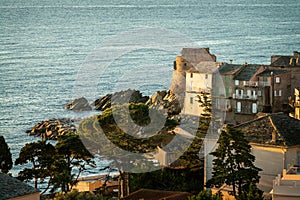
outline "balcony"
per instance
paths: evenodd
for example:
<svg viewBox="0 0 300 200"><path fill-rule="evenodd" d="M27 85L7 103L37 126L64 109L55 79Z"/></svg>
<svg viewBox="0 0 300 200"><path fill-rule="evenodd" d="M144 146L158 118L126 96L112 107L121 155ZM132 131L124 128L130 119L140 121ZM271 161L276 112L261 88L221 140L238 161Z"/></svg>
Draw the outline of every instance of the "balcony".
<svg viewBox="0 0 300 200"><path fill-rule="evenodd" d="M249 95L251 96L245 95L241 95L233 94L233 99L246 99L253 100L257 100L257 95Z"/></svg>
<svg viewBox="0 0 300 200"><path fill-rule="evenodd" d="M257 87L258 85L258 81L244 81L243 84L244 86L253 87Z"/></svg>
<svg viewBox="0 0 300 200"><path fill-rule="evenodd" d="M272 85L268 82L260 81L259 83L258 81L258 86L265 87L266 86L270 86Z"/></svg>

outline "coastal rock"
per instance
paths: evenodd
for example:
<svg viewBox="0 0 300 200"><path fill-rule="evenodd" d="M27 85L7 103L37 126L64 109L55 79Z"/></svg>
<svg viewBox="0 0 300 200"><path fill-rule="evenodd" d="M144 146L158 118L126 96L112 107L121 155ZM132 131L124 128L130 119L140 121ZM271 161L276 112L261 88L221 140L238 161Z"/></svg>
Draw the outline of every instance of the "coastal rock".
<svg viewBox="0 0 300 200"><path fill-rule="evenodd" d="M70 133L72 133L76 131L76 128L74 124L74 120L67 118L63 118L59 119L48 119L48 120L37 123L34 127L29 130L26 131L27 134L31 136L41 137L43 139L48 139L55 140L57 136L64 135Z"/></svg>
<svg viewBox="0 0 300 200"><path fill-rule="evenodd" d="M79 98L77 98L69 102L65 107L65 109L77 111L88 111L92 110L92 108L89 103L87 99L83 97Z"/></svg>
<svg viewBox="0 0 300 200"><path fill-rule="evenodd" d="M127 89L129 90L117 92L113 94L108 94L98 99L94 102L94 109L97 110L103 111L104 110L111 107L112 103L116 105L118 104L133 103L145 103L148 101L149 97L147 96L143 96L141 92L137 90L135 90Z"/></svg>
<svg viewBox="0 0 300 200"><path fill-rule="evenodd" d="M167 91L158 91L153 94L146 103L149 107L155 109L160 110L164 109L167 115L170 116L178 115L181 111L181 108L180 103L177 98L176 95L169 90Z"/></svg>

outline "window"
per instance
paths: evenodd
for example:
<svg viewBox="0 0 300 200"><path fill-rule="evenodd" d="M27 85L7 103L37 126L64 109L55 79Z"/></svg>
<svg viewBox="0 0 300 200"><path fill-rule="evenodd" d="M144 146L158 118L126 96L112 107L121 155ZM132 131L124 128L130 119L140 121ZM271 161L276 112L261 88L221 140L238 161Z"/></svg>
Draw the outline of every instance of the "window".
<svg viewBox="0 0 300 200"><path fill-rule="evenodd" d="M280 90L276 91L275 89L274 94L274 96L281 96L282 95L282 91Z"/></svg>
<svg viewBox="0 0 300 200"><path fill-rule="evenodd" d="M239 80L235 80L235 85L238 86L239 84Z"/></svg>
<svg viewBox="0 0 300 200"><path fill-rule="evenodd" d="M259 89L258 92L258 96L262 96L262 93Z"/></svg>
<svg viewBox="0 0 300 200"><path fill-rule="evenodd" d="M208 79L208 74L205 74L205 79Z"/></svg>
<svg viewBox="0 0 300 200"><path fill-rule="evenodd" d="M193 78L193 73L191 73L190 76L190 78Z"/></svg>
<svg viewBox="0 0 300 200"><path fill-rule="evenodd" d="M190 104L193 104L193 97L190 97Z"/></svg>
<svg viewBox="0 0 300 200"><path fill-rule="evenodd" d="M247 90L247 96L250 97L251 97L251 92L252 94L251 90Z"/></svg>
<svg viewBox="0 0 300 200"><path fill-rule="evenodd" d="M252 105L252 113L257 113L257 105L258 104L254 103Z"/></svg>
<svg viewBox="0 0 300 200"><path fill-rule="evenodd" d="M256 91L254 89L252 92L252 95L255 99L256 97Z"/></svg>
<svg viewBox="0 0 300 200"><path fill-rule="evenodd" d="M241 102L237 102L237 112L241 112Z"/></svg>
<svg viewBox="0 0 300 200"><path fill-rule="evenodd" d="M275 80L276 83L280 83L280 77L276 77Z"/></svg>
<svg viewBox="0 0 300 200"><path fill-rule="evenodd" d="M191 92L193 89L193 84L194 83L190 82L189 89Z"/></svg>

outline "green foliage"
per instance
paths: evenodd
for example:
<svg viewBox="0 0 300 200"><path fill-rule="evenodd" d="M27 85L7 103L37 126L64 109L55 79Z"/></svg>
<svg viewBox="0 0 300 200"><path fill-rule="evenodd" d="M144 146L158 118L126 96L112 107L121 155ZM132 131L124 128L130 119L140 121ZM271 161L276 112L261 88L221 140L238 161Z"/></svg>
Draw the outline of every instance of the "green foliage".
<svg viewBox="0 0 300 200"><path fill-rule="evenodd" d="M211 191L202 190L198 195L194 196L189 198L189 200L222 200L222 195L219 193L218 193L214 195L211 192Z"/></svg>
<svg viewBox="0 0 300 200"><path fill-rule="evenodd" d="M49 177L51 173L51 166L54 161L55 150L53 146L49 143L46 143L46 141L40 141L38 142L34 142L26 144L25 146L21 148L19 155L15 162L16 165L23 165L27 163L31 163L32 164L32 168L26 168L19 172L18 177L18 179L28 181L34 179L34 185L36 189L37 187L37 183L39 178L41 183L42 183L46 177Z"/></svg>
<svg viewBox="0 0 300 200"><path fill-rule="evenodd" d="M238 195L241 195L243 190L248 187L250 183L254 184L259 182L259 178L258 173L260 169L254 166L255 157L251 153L250 146L248 142L244 137L243 133L237 130L230 127L227 127L226 131L222 131L222 132L218 141L219 145L215 152L210 153L215 157L213 161L213 174L212 179L208 181L207 186L213 186L220 187L224 184L231 185L233 188L233 195L237 198ZM238 193L235 193L237 189Z"/></svg>
<svg viewBox="0 0 300 200"><path fill-rule="evenodd" d="M77 183L77 179L82 171L84 171L86 165L94 166L94 162L91 160L93 156L85 147L80 139L78 135L66 135L58 137L58 142L55 146L56 152L55 161L53 166L54 168L52 177L51 182L53 185L52 191L55 191L59 186L63 192L67 192ZM78 174L72 174L72 169L75 168L78 170ZM68 187L71 186L71 188Z"/></svg>
<svg viewBox="0 0 300 200"><path fill-rule="evenodd" d="M117 105L103 111L101 115L91 117L82 121L79 126L78 131L81 136L94 152L100 152L100 154L109 154L110 156L117 155L118 148L130 152L141 153L152 152L159 146L161 147L167 144L172 140L174 135L168 131L172 130L178 122L175 120L167 119L164 127L156 133L154 131L156 129L147 126L150 121L149 114L149 110L147 105L140 103L136 104L133 103L120 106ZM135 125L139 125L142 129L143 134L152 136L146 138L140 137L136 137L138 131ZM116 117L119 120L118 125L115 121ZM134 125L128 122L133 119ZM128 117L128 109L130 115ZM122 127L119 126L121 122Z"/></svg>
<svg viewBox="0 0 300 200"><path fill-rule="evenodd" d="M98 194L95 194L91 192L79 192L76 190L74 190L65 194L61 193L57 193L55 196L53 200L85 200L102 200L106 199L104 198Z"/></svg>
<svg viewBox="0 0 300 200"><path fill-rule="evenodd" d="M263 195L263 191L259 190L255 184L251 183L248 188L244 188L241 195L238 196L237 200L262 200L264 199Z"/></svg>
<svg viewBox="0 0 300 200"><path fill-rule="evenodd" d="M85 147L82 143L78 135L65 135L59 137L57 143L55 147L51 144L44 141L34 142L26 144L21 150L18 157L15 162L16 165L23 165L31 162L31 168L26 168L19 172L18 179L22 180L27 181L34 179L35 189L39 179L41 184L46 178L49 178L48 186L44 192L52 185L52 192L53 192L60 187L62 192L66 192L70 190L69 186L73 186L77 181L79 174L84 170L86 165L94 166L93 160L91 162L92 155ZM72 169L76 168L78 172L77 174L72 173Z"/></svg>
<svg viewBox="0 0 300 200"><path fill-rule="evenodd" d="M0 169L2 173L6 173L7 174L12 167L13 163L12 160L12 156L10 150L10 149L7 144L3 136L0 136Z"/></svg>

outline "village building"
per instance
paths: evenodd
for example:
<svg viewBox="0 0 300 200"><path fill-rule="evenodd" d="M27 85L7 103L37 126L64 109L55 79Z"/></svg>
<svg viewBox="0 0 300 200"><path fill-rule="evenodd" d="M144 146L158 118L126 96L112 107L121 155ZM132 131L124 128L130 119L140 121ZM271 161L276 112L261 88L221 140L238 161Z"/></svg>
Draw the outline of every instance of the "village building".
<svg viewBox="0 0 300 200"><path fill-rule="evenodd" d="M275 200L293 200L300 199L300 166L296 166L292 165L293 166L288 166L288 168L287 169L283 169L282 174L278 174L278 175L273 181L273 188L270 193L272 195L272 199Z"/></svg>
<svg viewBox="0 0 300 200"><path fill-rule="evenodd" d="M78 181L77 184L71 189L75 189L79 191L80 192L87 192L85 191L93 192L97 190L103 190L103 193L108 194L113 193L115 189L116 191L118 188L118 181L116 180L104 180L107 178L106 175L91 175L93 176L80 177L76 180Z"/></svg>
<svg viewBox="0 0 300 200"><path fill-rule="evenodd" d="M270 192L273 186L273 181L276 176L282 172L282 169L287 169L290 164L300 165L300 139L299 135L300 131L300 121L290 117L286 114L281 113L277 114L266 114L263 116L236 126L235 128L243 132L250 143L252 150L252 154L256 157L255 165L263 170L260 173L261 178L258 186L265 192Z"/></svg>
<svg viewBox="0 0 300 200"><path fill-rule="evenodd" d="M8 175L0 172L0 199L17 200L40 200L40 191L15 178Z"/></svg>
<svg viewBox="0 0 300 200"><path fill-rule="evenodd" d="M300 131L300 121L290 117L286 114L281 113L277 114L263 114L262 116L250 121L235 126L233 127L243 132L251 145L251 151L256 159L254 165L262 170L259 174L261 178L258 187L266 193L264 194L269 194L273 187L273 181L277 175L281 173L283 169L287 169L291 164L300 166L300 139L299 135ZM208 154L217 148L217 138L215 141L211 140L209 145L204 146L205 150L204 169L204 183L205 183L212 178L213 165L212 163L213 157ZM228 187L223 188L228 190Z"/></svg>
<svg viewBox="0 0 300 200"><path fill-rule="evenodd" d="M189 98L189 100L196 95L191 94L191 91L186 95L187 81L188 76L190 81L188 87L189 89L192 81L195 85L191 87L197 88L197 84L201 84L202 83L195 78L194 77L194 81L190 79L195 74L191 72L194 72L198 70L194 67L200 66L204 63L207 65L215 65L216 61L216 56L210 53L209 48L183 48L181 52L181 56L177 56L174 62L174 69L172 79L172 84L170 88L171 92L176 95L181 106L182 114L184 114L184 108L186 103L186 99ZM192 114L197 112L195 111L189 112L192 110L187 107L187 112ZM190 105L190 107L196 107L196 105ZM190 95L189 97L185 96ZM194 104L194 97L193 102Z"/></svg>

